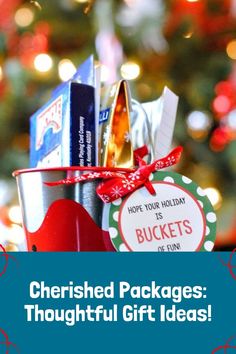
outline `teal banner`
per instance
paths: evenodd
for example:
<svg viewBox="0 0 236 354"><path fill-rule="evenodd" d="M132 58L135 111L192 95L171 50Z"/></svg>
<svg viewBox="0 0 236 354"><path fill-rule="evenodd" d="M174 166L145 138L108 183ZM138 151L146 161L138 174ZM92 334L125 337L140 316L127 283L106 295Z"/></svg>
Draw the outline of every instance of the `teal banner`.
<svg viewBox="0 0 236 354"><path fill-rule="evenodd" d="M2 252L0 259L0 354L20 353L25 354L104 353L179 353L183 354L208 353L236 353L236 271L233 253L61 253L8 253Z"/></svg>

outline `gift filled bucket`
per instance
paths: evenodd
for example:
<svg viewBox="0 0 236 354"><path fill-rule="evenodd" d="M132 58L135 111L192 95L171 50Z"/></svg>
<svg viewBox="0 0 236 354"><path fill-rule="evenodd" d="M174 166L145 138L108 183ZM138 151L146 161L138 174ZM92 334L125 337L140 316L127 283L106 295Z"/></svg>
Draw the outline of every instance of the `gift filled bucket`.
<svg viewBox="0 0 236 354"><path fill-rule="evenodd" d="M138 205L133 198L136 190L145 188L152 197L156 193L149 179L154 178L151 174L162 168L169 166L177 162L180 150L169 154L176 115L178 97L165 86L162 96L157 100L141 104L131 98L128 82L122 79L110 85L105 85L100 88L93 56L90 56L77 70L72 78L54 89L50 99L30 117L30 149L29 164L31 168L14 172L17 182L25 232L29 251L118 251L124 248L124 224L130 226L130 219L137 214L130 212ZM123 202L127 196L131 196L131 209L127 209L127 215L123 214ZM139 214L138 221L149 222L145 215ZM126 231L129 238L131 231L129 226ZM144 203L142 198L138 204ZM138 222L134 221L133 226Z"/></svg>
<svg viewBox="0 0 236 354"><path fill-rule="evenodd" d="M19 197L23 219L23 226L26 236L28 251L110 251L114 250L110 240L108 232L101 229L103 203L96 194L96 190L99 180L95 180L72 184L60 183L53 185L49 183L78 177L89 172L89 168L73 167L65 168L60 168L28 169L16 171L12 174L16 177Z"/></svg>

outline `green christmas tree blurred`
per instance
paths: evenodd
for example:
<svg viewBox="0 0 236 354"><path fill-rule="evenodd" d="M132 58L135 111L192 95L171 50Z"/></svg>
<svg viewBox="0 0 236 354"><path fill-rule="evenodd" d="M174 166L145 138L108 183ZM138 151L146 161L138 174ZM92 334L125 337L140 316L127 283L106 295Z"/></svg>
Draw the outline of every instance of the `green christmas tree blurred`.
<svg viewBox="0 0 236 354"><path fill-rule="evenodd" d="M103 80L114 80L120 76L130 80L133 96L140 101L152 100L159 97L165 84L180 96L174 143L182 144L185 150L184 157L178 169L205 188L218 214L218 246L231 247L236 244L235 194L236 190L236 67L234 61L236 57L236 9L234 0L180 0L176 1L146 0L95 0L47 0L31 1L10 0L1 2L0 23L0 183L0 221L8 228L19 221L9 218L10 207L15 203L15 194L11 192L14 184L11 178L12 171L18 168L28 167L29 133L29 116L47 101L53 87L72 76L75 69L88 55L94 52L103 64Z"/></svg>

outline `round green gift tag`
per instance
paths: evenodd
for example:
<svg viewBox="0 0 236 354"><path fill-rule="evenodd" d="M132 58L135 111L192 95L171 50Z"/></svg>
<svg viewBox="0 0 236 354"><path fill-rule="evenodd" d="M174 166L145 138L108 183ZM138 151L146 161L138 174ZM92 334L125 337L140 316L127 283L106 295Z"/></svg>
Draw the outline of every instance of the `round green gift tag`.
<svg viewBox="0 0 236 354"><path fill-rule="evenodd" d="M140 188L122 199L118 199L111 203L109 211L109 233L113 244L117 251L151 251L162 252L185 251L212 251L216 235L216 217L211 204L204 191L198 185L188 178L176 173L159 171L151 175L150 179L155 191L155 195L151 195L145 187Z"/></svg>

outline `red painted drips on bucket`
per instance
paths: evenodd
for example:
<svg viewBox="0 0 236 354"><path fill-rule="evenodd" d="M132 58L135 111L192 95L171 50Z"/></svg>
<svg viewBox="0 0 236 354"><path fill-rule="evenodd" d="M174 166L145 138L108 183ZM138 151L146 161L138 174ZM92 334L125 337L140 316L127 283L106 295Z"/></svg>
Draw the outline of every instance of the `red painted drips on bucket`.
<svg viewBox="0 0 236 354"><path fill-rule="evenodd" d="M82 205L72 200L66 199L60 199L51 204L39 229L32 233L25 228L28 250L30 251L34 250L41 251L76 251L113 251L114 249L109 238L108 232L104 231L99 227L97 225Z"/></svg>

